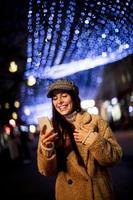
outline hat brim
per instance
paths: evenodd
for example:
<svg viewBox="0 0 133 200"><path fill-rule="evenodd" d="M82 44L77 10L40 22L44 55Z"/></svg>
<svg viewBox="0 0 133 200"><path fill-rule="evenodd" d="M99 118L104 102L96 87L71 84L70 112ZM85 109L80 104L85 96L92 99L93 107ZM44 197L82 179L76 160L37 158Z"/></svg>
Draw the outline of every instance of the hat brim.
<svg viewBox="0 0 133 200"><path fill-rule="evenodd" d="M61 92L68 91L72 91L70 92L75 93L75 91L69 88L63 88L65 87L61 88L54 89L48 92L47 96L48 98L52 98L54 94L53 94L56 90L58 94L58 91L60 93Z"/></svg>

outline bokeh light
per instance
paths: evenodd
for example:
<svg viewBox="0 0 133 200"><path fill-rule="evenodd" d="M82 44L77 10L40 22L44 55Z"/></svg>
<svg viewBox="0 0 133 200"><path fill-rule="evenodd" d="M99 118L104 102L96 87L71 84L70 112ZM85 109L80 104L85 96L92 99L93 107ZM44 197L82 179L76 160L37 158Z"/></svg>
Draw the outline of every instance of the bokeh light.
<svg viewBox="0 0 133 200"><path fill-rule="evenodd" d="M99 1L93 0L85 0L81 1L71 0L67 1L63 0L55 0L51 1L45 0L29 0L28 21L27 27L28 31L27 48L27 59L25 77L27 81L32 74L36 81L33 87L22 86L22 96L23 106L28 105L31 112L32 117L39 114L37 105L45 104L44 109L47 110L46 106L49 101L46 97L46 92L49 82L57 78L68 77L75 81L82 90L80 93L82 100L91 99L95 99L97 89L102 81L102 73L104 68L108 64L122 59L133 53L133 22L133 5L131 0L124 1L114 0L116 1L110 0ZM36 112L34 108L34 116L30 107L36 107ZM30 120L30 113L29 118Z"/></svg>

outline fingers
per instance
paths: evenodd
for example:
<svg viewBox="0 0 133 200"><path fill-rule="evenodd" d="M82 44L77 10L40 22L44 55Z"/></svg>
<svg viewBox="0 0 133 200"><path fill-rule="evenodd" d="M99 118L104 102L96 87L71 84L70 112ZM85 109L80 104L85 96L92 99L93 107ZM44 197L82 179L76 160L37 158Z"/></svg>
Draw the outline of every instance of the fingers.
<svg viewBox="0 0 133 200"><path fill-rule="evenodd" d="M41 142L44 144L48 142L54 142L58 139L57 134L58 136L58 133L54 133L50 134L52 133L48 133L46 134L41 136Z"/></svg>
<svg viewBox="0 0 133 200"><path fill-rule="evenodd" d="M81 142L82 141L82 137L79 132L74 132L73 135L76 142Z"/></svg>
<svg viewBox="0 0 133 200"><path fill-rule="evenodd" d="M49 133L53 132L53 128L49 129L49 131L47 131L47 127L48 126L44 125L40 133L43 134L47 133L45 132Z"/></svg>
<svg viewBox="0 0 133 200"><path fill-rule="evenodd" d="M82 142L86 136L86 134L87 136L89 132L88 129L82 127L82 130L79 130L75 129L73 135L76 142L78 142L82 143Z"/></svg>
<svg viewBox="0 0 133 200"><path fill-rule="evenodd" d="M74 138L76 142L81 142L81 139L80 138L75 136Z"/></svg>

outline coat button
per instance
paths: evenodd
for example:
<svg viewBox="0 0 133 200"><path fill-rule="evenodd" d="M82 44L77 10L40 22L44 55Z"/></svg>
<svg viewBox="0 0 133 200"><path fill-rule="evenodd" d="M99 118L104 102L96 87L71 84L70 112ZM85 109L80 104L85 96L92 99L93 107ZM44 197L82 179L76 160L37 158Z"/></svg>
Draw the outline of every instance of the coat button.
<svg viewBox="0 0 133 200"><path fill-rule="evenodd" d="M74 182L70 179L67 180L68 184L72 184Z"/></svg>

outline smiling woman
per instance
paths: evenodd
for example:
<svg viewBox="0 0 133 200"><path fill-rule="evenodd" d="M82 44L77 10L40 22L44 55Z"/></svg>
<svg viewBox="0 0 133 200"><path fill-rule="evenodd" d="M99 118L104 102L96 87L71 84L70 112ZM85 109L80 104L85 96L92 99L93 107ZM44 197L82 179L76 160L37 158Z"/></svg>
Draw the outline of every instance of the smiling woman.
<svg viewBox="0 0 133 200"><path fill-rule="evenodd" d="M69 114L73 111L73 103L70 95L69 94L64 92L58 91L59 92L54 92L52 100L53 102L53 104L55 108L61 115L65 116Z"/></svg>
<svg viewBox="0 0 133 200"><path fill-rule="evenodd" d="M107 122L97 115L92 115L81 109L80 103L79 92L78 88L73 81L65 79L59 79L49 85L47 96L52 99L52 109L53 113L51 121L52 129L48 132L46 132L46 125L40 132L37 151L37 163L39 172L45 176L56 176L55 197L56 200L66 200L68 199L73 200L113 200L113 190L108 171L108 167L114 166L116 164L121 160L122 154L122 150L111 130Z"/></svg>

